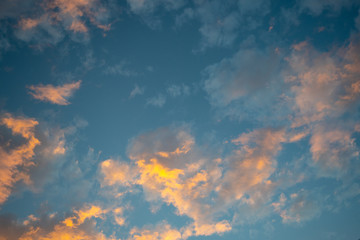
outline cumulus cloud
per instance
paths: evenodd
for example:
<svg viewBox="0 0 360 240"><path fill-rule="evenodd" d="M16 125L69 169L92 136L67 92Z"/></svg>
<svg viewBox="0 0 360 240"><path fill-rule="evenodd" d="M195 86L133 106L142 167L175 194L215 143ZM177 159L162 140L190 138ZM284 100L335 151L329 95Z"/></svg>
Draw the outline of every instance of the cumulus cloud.
<svg viewBox="0 0 360 240"><path fill-rule="evenodd" d="M292 70L288 76L287 81L292 84L291 89L294 99L294 107L295 117L293 126L295 127L330 118L339 117L354 106L359 98L360 94L359 72L360 64L360 60L358 54L360 47L358 36L355 36L348 45L331 52L321 53L317 51L307 42L302 42L293 46L293 52L288 60Z"/></svg>
<svg viewBox="0 0 360 240"><path fill-rule="evenodd" d="M194 235L204 235L219 234L231 230L231 225L227 220L217 221L212 214L212 211L207 198L213 190L213 184L221 177L221 172L217 160L211 161L209 165L205 165L206 160L196 151L194 144L194 140L186 127L182 127L162 128L139 136L132 140L128 149L128 155L132 161L129 163L108 160L100 164L103 176L102 185L116 185L120 186L133 185L141 186L145 194L145 198L150 202L164 202L169 205L171 204L177 209L176 214L181 215L185 215L193 219L193 223L184 227L182 230L178 230L184 239ZM155 233L146 231L144 232L150 236ZM136 230L136 233L141 236L142 231ZM156 233L158 237L162 233Z"/></svg>
<svg viewBox="0 0 360 240"><path fill-rule="evenodd" d="M269 178L274 172L277 165L276 156L283 146L280 145L286 141L286 133L284 129L261 129L251 132L242 134L237 138L231 141L235 144L239 144L240 148L234 151L232 155L228 157L227 161L229 161L229 170L225 172L220 185L217 190L221 198L220 202L227 204L231 204L235 201L241 201L247 205L252 206L258 205L258 201L263 201L262 194L266 195L268 191L273 188L273 183Z"/></svg>
<svg viewBox="0 0 360 240"><path fill-rule="evenodd" d="M63 86L43 85L34 85L29 87L30 91L30 95L36 99L47 102L60 105L69 105L68 99L72 96L74 92L80 88L81 80L79 80L79 81L62 85Z"/></svg>

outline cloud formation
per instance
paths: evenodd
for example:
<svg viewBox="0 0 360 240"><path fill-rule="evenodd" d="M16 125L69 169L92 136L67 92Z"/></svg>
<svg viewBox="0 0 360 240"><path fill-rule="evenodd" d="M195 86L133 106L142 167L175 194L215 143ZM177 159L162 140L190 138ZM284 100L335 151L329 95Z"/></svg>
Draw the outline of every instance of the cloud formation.
<svg viewBox="0 0 360 240"><path fill-rule="evenodd" d="M71 216L64 219L56 213L50 214L44 214L39 217L30 214L27 219L21 223L16 222L8 217L4 216L2 221L15 230L16 234L16 239L14 234L9 231L0 231L0 239L5 239L32 240L63 239L86 240L105 240L109 239L100 231L96 230L96 219L100 219L108 212L102 209L98 206L94 205L84 205L81 209L72 211Z"/></svg>
<svg viewBox="0 0 360 240"><path fill-rule="evenodd" d="M7 199L11 192L13 185L18 181L23 180L25 183L30 184L30 179L26 171L22 171L21 168L27 168L33 165L32 159L35 155L34 151L36 146L41 144L38 138L35 137L35 126L39 124L36 120L29 118L15 118L9 114L7 114L1 118L0 124L11 130L10 139L6 139L6 136L1 135L2 141L0 148L0 171L1 175L0 182L0 204L3 204ZM15 139L18 135L21 139ZM4 133L7 130L3 129Z"/></svg>
<svg viewBox="0 0 360 240"><path fill-rule="evenodd" d="M80 88L81 80L79 80L79 81L62 85L63 86L43 85L35 85L28 87L31 91L29 92L32 97L39 100L52 103L54 104L63 105L69 105L68 99L72 96L74 92Z"/></svg>

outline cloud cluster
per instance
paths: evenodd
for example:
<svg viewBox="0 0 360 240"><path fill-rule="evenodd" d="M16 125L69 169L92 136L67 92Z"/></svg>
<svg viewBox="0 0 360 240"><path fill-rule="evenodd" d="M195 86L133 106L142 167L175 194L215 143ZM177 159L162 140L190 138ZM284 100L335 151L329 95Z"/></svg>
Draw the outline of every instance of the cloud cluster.
<svg viewBox="0 0 360 240"><path fill-rule="evenodd" d="M105 240L109 239L100 231L96 230L96 219L100 219L108 212L96 205L85 205L81 209L73 211L70 216L64 219L57 213L49 214L44 214L39 217L33 215L29 215L28 218L21 223L12 219L8 216L2 216L2 220L5 224L0 226L7 226L6 229L13 229L14 233L5 229L1 229L0 234L0 239L5 239L14 240L12 239L27 240L67 239L86 240Z"/></svg>
<svg viewBox="0 0 360 240"><path fill-rule="evenodd" d="M56 125L26 117L10 115L8 112L0 116L0 170L1 174L0 185L1 192L0 197L0 205L4 203L15 189L18 190L24 188L37 192L41 191L45 184L48 183L60 159L68 153L68 147L67 136L74 134L79 125L72 126L65 128L60 128Z"/></svg>
<svg viewBox="0 0 360 240"><path fill-rule="evenodd" d="M102 182L103 186L110 185L130 187L137 186L141 186L147 200L154 203L163 202L176 208L176 214L180 215L184 215L192 219L193 223L179 230L173 230L169 229L164 233L158 233L143 231L136 229L134 239L138 236L149 234L155 234L159 236L163 234L174 234L182 236L182 240L194 235L210 235L216 233L220 234L232 230L229 222L225 220L217 221L212 214L211 206L208 201L209 194L214 191L213 184L221 177L221 172L216 160L209 165L205 165L206 159L202 158L197 151L194 145L194 139L189 133L186 127L168 127L149 132L139 136L132 141L129 146L128 151L129 156L132 161L131 163L121 162L117 162L113 160L105 160L100 166L103 177Z"/></svg>

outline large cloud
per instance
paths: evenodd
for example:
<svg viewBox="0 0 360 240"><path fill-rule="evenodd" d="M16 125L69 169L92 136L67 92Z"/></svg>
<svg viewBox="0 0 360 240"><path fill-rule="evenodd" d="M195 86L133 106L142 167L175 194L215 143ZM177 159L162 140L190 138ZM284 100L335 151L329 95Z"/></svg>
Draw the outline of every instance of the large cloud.
<svg viewBox="0 0 360 240"><path fill-rule="evenodd" d="M210 161L200 155L195 146L194 140L186 127L166 127L139 136L132 141L128 149L128 153L132 161L131 163L119 163L109 159L101 164L101 169L103 176L103 185L119 185L126 186L137 185L141 186L145 194L146 199L151 202L157 202L162 201L175 207L178 215L184 215L190 217L194 222L181 231L184 239L193 235L210 235L215 233L219 234L230 230L232 226L225 220L221 221L217 221L212 214L209 196L214 189L213 185L221 175L221 169L217 166L218 160ZM205 165L206 161L210 164Z"/></svg>
<svg viewBox="0 0 360 240"><path fill-rule="evenodd" d="M58 127L31 118L16 116L6 113L1 116L0 121L0 127L1 131L0 138L0 174L1 172L0 187L1 191L0 198L0 205L5 202L13 190L16 183L22 182L29 188L34 191L40 191L49 178L52 174L54 164L58 158L65 155L67 151L66 135L73 134L77 127L66 128L62 129Z"/></svg>

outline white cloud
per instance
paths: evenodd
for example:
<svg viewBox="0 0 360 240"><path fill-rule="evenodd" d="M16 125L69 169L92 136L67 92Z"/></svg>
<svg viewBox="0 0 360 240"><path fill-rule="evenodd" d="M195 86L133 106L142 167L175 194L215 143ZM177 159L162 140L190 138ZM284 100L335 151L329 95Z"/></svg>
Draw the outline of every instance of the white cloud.
<svg viewBox="0 0 360 240"><path fill-rule="evenodd" d="M160 107L159 108L163 107L166 102L166 97L163 95L162 94L158 94L157 96L147 99L147 100L146 104L149 105L156 107Z"/></svg>
<svg viewBox="0 0 360 240"><path fill-rule="evenodd" d="M136 84L134 88L130 93L129 98L134 98L135 96L144 94L145 89L144 87L140 87Z"/></svg>

